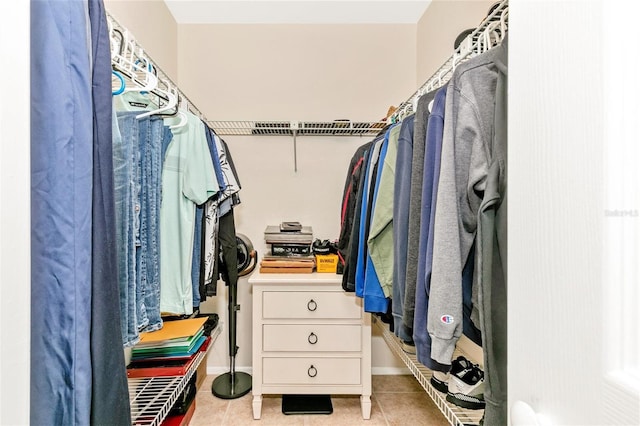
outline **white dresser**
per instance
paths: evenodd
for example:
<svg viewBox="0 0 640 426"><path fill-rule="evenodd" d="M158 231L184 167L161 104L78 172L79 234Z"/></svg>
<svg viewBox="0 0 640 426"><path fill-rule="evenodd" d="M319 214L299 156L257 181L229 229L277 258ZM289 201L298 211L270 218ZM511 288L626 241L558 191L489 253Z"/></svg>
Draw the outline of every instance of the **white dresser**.
<svg viewBox="0 0 640 426"><path fill-rule="evenodd" d="M341 276L332 273L292 274L260 274L256 272L249 279L253 292L253 419L261 418L262 394L360 394L363 419L369 419L371 410L371 317L362 310L362 301L353 294L345 292L341 286Z"/></svg>

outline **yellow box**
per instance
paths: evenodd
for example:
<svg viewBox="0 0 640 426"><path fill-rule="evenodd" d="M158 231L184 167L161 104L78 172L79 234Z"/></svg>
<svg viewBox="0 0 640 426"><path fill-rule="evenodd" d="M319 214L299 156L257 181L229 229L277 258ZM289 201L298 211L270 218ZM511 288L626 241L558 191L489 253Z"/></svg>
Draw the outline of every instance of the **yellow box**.
<svg viewBox="0 0 640 426"><path fill-rule="evenodd" d="M316 261L316 271L319 273L336 273L338 260L338 256L335 254L329 254L325 255L315 255Z"/></svg>

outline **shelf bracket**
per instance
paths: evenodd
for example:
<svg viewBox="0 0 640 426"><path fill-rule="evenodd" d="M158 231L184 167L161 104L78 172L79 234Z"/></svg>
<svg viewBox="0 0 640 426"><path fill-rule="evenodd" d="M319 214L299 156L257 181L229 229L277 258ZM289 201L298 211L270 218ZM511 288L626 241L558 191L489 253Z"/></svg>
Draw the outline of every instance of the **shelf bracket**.
<svg viewBox="0 0 640 426"><path fill-rule="evenodd" d="M297 172L297 135L299 127L299 123L296 121L291 121L290 124L290 128L292 132L293 138L292 137L293 142L294 172L298 173Z"/></svg>

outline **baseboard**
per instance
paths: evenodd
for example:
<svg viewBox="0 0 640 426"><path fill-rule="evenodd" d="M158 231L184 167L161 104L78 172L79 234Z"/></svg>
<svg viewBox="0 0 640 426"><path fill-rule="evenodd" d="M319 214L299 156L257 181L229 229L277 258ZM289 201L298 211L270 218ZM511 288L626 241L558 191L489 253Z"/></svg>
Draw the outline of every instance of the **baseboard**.
<svg viewBox="0 0 640 426"><path fill-rule="evenodd" d="M207 366L207 375L218 375L223 374L229 372L229 368L227 367ZM252 368L250 367L236 367L236 371L243 372L251 375L252 373Z"/></svg>
<svg viewBox="0 0 640 426"><path fill-rule="evenodd" d="M405 367L372 367L372 375L410 375L411 373L409 369Z"/></svg>

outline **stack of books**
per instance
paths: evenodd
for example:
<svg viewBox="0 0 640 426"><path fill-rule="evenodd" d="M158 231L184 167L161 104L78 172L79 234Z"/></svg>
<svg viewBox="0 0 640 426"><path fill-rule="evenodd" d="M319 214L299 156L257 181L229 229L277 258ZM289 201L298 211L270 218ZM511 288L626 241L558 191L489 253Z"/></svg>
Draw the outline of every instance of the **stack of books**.
<svg viewBox="0 0 640 426"><path fill-rule="evenodd" d="M289 258L284 256L270 256L268 255L263 257L260 264L260 273L309 273L313 272L315 265L315 258L312 256L298 256Z"/></svg>
<svg viewBox="0 0 640 426"><path fill-rule="evenodd" d="M313 239L313 234L311 226L303 226L298 222L284 222L278 226L267 226L264 233L265 242L270 246L271 255L276 256L307 256L311 255L311 246Z"/></svg>
<svg viewBox="0 0 640 426"><path fill-rule="evenodd" d="M263 256L260 266L260 273L309 273L313 272L315 265L315 259L312 254L311 250L311 246L313 239L313 232L311 226L303 226L298 222L284 222L279 225L271 226L267 226L264 233L265 242L270 247L270 252Z"/></svg>

